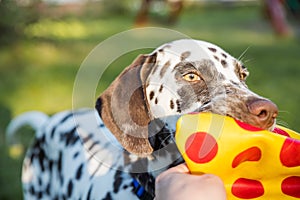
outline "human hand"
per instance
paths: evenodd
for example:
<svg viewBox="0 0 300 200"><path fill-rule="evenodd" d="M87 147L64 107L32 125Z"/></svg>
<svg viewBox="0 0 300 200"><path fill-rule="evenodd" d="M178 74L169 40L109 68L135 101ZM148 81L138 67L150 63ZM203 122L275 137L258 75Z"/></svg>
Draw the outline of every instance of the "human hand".
<svg viewBox="0 0 300 200"><path fill-rule="evenodd" d="M181 200L185 199L192 200L226 200L226 193L224 185L221 179L216 176L211 174L195 175L190 174L189 170L185 164L182 164L175 167L169 169L158 176L155 183L156 187L156 195L155 200Z"/></svg>

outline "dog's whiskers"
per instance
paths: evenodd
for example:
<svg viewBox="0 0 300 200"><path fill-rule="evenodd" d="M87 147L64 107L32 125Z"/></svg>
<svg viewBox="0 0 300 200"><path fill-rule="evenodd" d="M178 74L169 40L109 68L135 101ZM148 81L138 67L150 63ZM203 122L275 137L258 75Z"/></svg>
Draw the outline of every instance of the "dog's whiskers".
<svg viewBox="0 0 300 200"><path fill-rule="evenodd" d="M242 61L244 57L244 56L247 52L249 50L250 46L246 48L238 58L237 60Z"/></svg>
<svg viewBox="0 0 300 200"><path fill-rule="evenodd" d="M280 110L278 111L279 115L276 120L276 124L283 126L288 128L289 126L289 124L285 121L280 118L282 118L281 114L289 114L290 112L284 110Z"/></svg>
<svg viewBox="0 0 300 200"><path fill-rule="evenodd" d="M284 127L288 128L289 126L290 125L286 122L282 120L278 119L277 120L276 124L277 124Z"/></svg>
<svg viewBox="0 0 300 200"><path fill-rule="evenodd" d="M282 110L280 110L277 112L282 113L290 114L290 112L288 111Z"/></svg>
<svg viewBox="0 0 300 200"><path fill-rule="evenodd" d="M254 59L249 58L249 59L243 61L244 64L248 63L254 60Z"/></svg>

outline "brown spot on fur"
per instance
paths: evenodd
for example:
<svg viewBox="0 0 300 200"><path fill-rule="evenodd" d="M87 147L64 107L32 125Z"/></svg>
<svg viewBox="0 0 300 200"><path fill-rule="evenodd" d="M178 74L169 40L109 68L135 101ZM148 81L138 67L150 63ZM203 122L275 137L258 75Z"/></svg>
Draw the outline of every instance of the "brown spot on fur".
<svg viewBox="0 0 300 200"><path fill-rule="evenodd" d="M163 88L163 85L161 85L159 89L159 92L162 92Z"/></svg>
<svg viewBox="0 0 300 200"><path fill-rule="evenodd" d="M155 73L155 71L158 67L160 65L156 64L158 63L156 57L157 59L157 53L155 52L154 54L150 55L148 55L145 61L144 66L148 66L143 68L148 70L142 70L141 73L141 78L144 80L146 80L151 71L153 72L151 73Z"/></svg>
<svg viewBox="0 0 300 200"><path fill-rule="evenodd" d="M231 80L232 81L230 81L233 85L238 86L239 84Z"/></svg>
<svg viewBox="0 0 300 200"><path fill-rule="evenodd" d="M212 47L208 47L209 50L215 53L216 51L217 53L217 49L216 49Z"/></svg>
<svg viewBox="0 0 300 200"><path fill-rule="evenodd" d="M149 99L152 100L155 94L152 90L149 95Z"/></svg>
<svg viewBox="0 0 300 200"><path fill-rule="evenodd" d="M181 56L181 61L185 60L187 58L191 55L191 52L190 51L186 51L182 53Z"/></svg>
<svg viewBox="0 0 300 200"><path fill-rule="evenodd" d="M171 45L168 44L164 46L158 50L158 52L164 54L165 50L166 49L171 48Z"/></svg>
<svg viewBox="0 0 300 200"><path fill-rule="evenodd" d="M158 102L158 99L156 97L155 99L155 104L159 103Z"/></svg>
<svg viewBox="0 0 300 200"><path fill-rule="evenodd" d="M227 55L224 53L222 53L222 56L225 58L227 58Z"/></svg>
<svg viewBox="0 0 300 200"><path fill-rule="evenodd" d="M181 113L181 108L180 101L178 100L176 100L177 112L180 113Z"/></svg>
<svg viewBox="0 0 300 200"><path fill-rule="evenodd" d="M163 77L170 65L170 61L167 61L162 68L160 72L160 77L163 78Z"/></svg>
<svg viewBox="0 0 300 200"><path fill-rule="evenodd" d="M158 68L159 68L159 64L155 64L157 65L154 65L152 72L152 74L155 74Z"/></svg>
<svg viewBox="0 0 300 200"><path fill-rule="evenodd" d="M174 103L172 99L170 102L170 108L173 109L174 109Z"/></svg>
<svg viewBox="0 0 300 200"><path fill-rule="evenodd" d="M213 57L218 61L221 60L216 56Z"/></svg>
<svg viewBox="0 0 300 200"><path fill-rule="evenodd" d="M222 64L224 68L227 67L227 62L225 60L221 60L221 64Z"/></svg>

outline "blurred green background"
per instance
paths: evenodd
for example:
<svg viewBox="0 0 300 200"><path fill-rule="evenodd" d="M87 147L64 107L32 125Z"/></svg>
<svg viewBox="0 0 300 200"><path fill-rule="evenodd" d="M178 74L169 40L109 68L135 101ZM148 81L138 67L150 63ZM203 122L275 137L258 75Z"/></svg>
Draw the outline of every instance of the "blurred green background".
<svg viewBox="0 0 300 200"><path fill-rule="evenodd" d="M40 110L50 114L66 109L72 108L72 93L75 76L82 62L92 49L102 41L117 33L137 27L136 18L141 2L140 0L125 0L79 1L79 3L47 3L36 0L0 0L0 153L0 199L22 199L20 179L23 151L19 148L9 148L5 141L5 128L13 117L25 111L34 110ZM151 5L148 17L148 22L142 25L146 26L163 27L178 31L193 38L209 41L222 47L234 56L239 57L246 50L243 60L251 73L248 79L248 85L253 91L274 101L279 107L279 123L292 129L300 131L300 118L297 114L300 110L300 63L299 18L287 9L287 18L290 32L284 36L280 36L274 32L261 1L242 1L232 2L216 1L209 3L202 1L188 1L185 5L176 22L168 23L169 8L162 0ZM136 55L142 52L150 52L150 50L142 50L138 52L131 52L115 61L102 78L103 87L97 89L99 93L110 83L117 74L133 60ZM26 127L18 136L21 142L27 145L32 137L32 131Z"/></svg>

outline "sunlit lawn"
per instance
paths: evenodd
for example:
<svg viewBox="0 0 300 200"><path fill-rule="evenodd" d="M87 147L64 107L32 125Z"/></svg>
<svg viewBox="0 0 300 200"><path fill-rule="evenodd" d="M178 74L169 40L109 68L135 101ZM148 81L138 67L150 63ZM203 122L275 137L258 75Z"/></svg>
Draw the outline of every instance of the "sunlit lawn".
<svg viewBox="0 0 300 200"><path fill-rule="evenodd" d="M8 150L4 144L4 129L11 117L28 110L40 110L52 114L58 111L72 108L72 93L75 76L81 64L90 51L100 42L114 34L133 28L134 15L130 13L124 16L113 16L102 18L80 18L70 17L63 20L43 20L26 28L26 33L29 38L0 48L0 149L2 153L0 159L0 199L21 199L20 177L21 165L21 158L15 159L9 157ZM300 119L298 115L300 108L300 62L299 58L300 52L300 41L293 37L282 39L275 36L270 26L262 17L260 8L256 7L222 8L210 9L198 7L192 10L185 10L177 24L167 27L183 33L193 38L207 40L219 45L236 57L240 56L247 48L248 49L243 58L251 73L248 82L249 87L254 91L273 100L278 106L280 110L279 121L293 129L300 131ZM116 61L107 73L101 79L105 86L140 52L134 52ZM163 26L152 21L151 26ZM99 92L105 88L100 87Z"/></svg>

